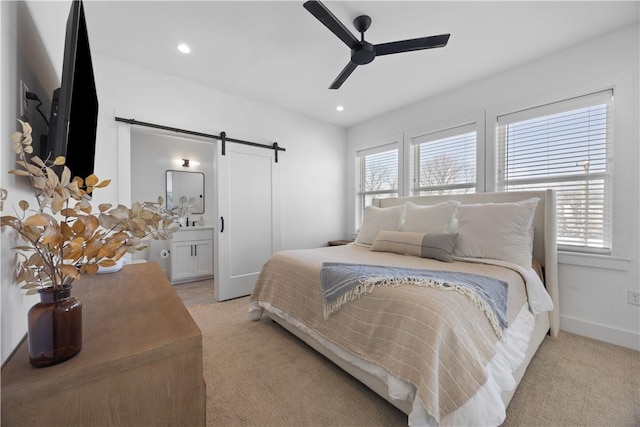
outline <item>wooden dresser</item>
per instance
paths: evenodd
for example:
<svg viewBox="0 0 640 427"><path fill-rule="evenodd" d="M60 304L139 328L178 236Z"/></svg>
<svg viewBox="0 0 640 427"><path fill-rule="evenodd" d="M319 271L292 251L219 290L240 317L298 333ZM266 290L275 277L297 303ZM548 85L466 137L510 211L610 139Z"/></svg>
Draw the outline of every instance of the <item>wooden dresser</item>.
<svg viewBox="0 0 640 427"><path fill-rule="evenodd" d="M126 265L120 272L83 277L74 283L72 294L81 300L83 305L83 348L77 356L58 365L36 369L29 365L26 340L22 343L2 369L1 376L1 425L26 426L64 425L69 426L95 426L99 425L120 426L205 426L206 401L202 359L202 334L160 268L156 263Z"/></svg>

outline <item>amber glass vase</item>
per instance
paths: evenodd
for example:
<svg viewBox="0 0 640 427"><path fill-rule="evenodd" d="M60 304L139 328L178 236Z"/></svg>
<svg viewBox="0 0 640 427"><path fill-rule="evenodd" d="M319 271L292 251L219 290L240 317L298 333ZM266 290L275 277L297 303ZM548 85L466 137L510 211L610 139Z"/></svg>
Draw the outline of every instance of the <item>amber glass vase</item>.
<svg viewBox="0 0 640 427"><path fill-rule="evenodd" d="M67 360L79 353L82 347L82 306L79 300L71 296L71 286L67 286L60 289L46 288L39 290L41 301L33 306L28 312L28 343L30 363L35 367L44 367L54 365Z"/></svg>

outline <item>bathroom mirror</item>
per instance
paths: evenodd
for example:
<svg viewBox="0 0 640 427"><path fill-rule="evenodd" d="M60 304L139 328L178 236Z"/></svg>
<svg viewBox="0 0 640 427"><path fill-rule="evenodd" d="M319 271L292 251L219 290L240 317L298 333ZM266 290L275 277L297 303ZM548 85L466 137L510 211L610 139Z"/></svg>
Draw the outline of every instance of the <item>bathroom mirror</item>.
<svg viewBox="0 0 640 427"><path fill-rule="evenodd" d="M174 170L166 170L166 205L167 209L181 208L180 207L186 208L187 206L181 206L180 198L184 196L187 201L192 200L192 203L188 203L188 215L199 214L204 214L204 173L200 172L189 172ZM176 209L176 212L180 214L180 210Z"/></svg>

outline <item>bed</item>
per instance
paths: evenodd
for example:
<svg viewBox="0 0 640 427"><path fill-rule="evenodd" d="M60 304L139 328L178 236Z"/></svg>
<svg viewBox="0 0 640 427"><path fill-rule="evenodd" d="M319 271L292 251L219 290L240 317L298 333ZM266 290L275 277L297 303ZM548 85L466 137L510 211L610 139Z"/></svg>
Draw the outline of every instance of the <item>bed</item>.
<svg viewBox="0 0 640 427"><path fill-rule="evenodd" d="M546 336L558 336L559 320L554 192L542 191L411 197L377 199L365 211L363 222L355 243L342 246L277 252L264 265L250 299L249 316L254 320L267 315L408 415L408 425L500 425L505 419L506 409L531 359Z"/></svg>

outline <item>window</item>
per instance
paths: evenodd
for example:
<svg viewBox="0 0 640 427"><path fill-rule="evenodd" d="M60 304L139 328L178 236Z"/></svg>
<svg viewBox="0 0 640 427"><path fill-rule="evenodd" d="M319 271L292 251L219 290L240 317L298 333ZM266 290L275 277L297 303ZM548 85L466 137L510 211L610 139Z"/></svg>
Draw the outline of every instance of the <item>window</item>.
<svg viewBox="0 0 640 427"><path fill-rule="evenodd" d="M357 225L361 222L363 212L365 207L371 205L373 198L398 197L398 147L395 143L380 146L365 150L358 151L356 160L357 214L358 218Z"/></svg>
<svg viewBox="0 0 640 427"><path fill-rule="evenodd" d="M410 169L411 195L439 195L469 193L475 192L476 184L476 124L472 124L423 135L411 139Z"/></svg>
<svg viewBox="0 0 640 427"><path fill-rule="evenodd" d="M497 190L502 191L532 190L549 188L556 189L557 217L557 240L560 248L596 252L611 252L611 211L612 123L613 91L605 91L581 97L501 116L497 119Z"/></svg>

